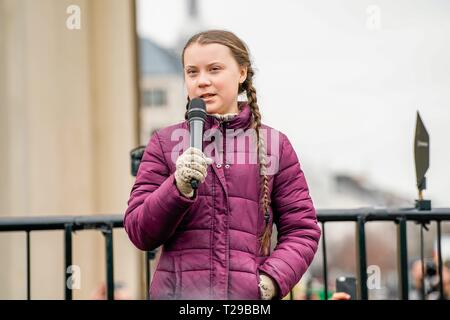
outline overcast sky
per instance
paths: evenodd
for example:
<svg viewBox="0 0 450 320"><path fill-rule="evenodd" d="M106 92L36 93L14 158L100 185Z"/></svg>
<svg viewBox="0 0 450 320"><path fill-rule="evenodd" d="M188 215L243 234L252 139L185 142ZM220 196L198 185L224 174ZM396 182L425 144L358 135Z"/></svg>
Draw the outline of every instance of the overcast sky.
<svg viewBox="0 0 450 320"><path fill-rule="evenodd" d="M308 172L345 171L366 176L380 187L399 192L412 200L416 198L413 141L417 109L419 110L430 135L431 145L430 166L425 197L433 200L435 206L450 206L450 1L366 1L362 0L326 1L273 0L269 1L208 0L199 2L199 10L204 28L221 28L233 31L246 42L250 49L257 72L255 80L263 122L287 134L295 148L308 178ZM187 1L177 0L138 0L138 30L141 36L151 37L163 46L170 47L176 44L180 32L186 31Z"/></svg>

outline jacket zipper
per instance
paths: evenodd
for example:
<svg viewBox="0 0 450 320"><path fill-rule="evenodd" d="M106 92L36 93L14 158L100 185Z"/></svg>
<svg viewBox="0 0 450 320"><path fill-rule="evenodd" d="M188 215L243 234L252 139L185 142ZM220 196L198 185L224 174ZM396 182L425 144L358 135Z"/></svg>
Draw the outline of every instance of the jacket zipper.
<svg viewBox="0 0 450 320"><path fill-rule="evenodd" d="M221 127L222 134L223 138L223 147L222 166L224 175L225 177L225 163L226 143L226 122L222 120L219 123L219 127ZM229 238L227 237L226 241L226 245L225 249L226 253L226 258L225 256L227 272L229 275L229 252L227 249L229 245ZM225 200L225 208L227 216L228 216L228 202L229 201ZM226 235L229 231L229 220L227 224L227 229L225 233ZM228 297L228 287L226 290L226 300Z"/></svg>
<svg viewBox="0 0 450 320"><path fill-rule="evenodd" d="M210 284L210 295L212 298L213 294L213 286L215 280L216 282L216 276L214 273L214 260L213 256L214 238L214 234L215 222L214 224L215 216L215 187L216 179L215 174L212 174L212 180L213 178L212 187L212 195L213 207L211 221L211 226L210 237L211 241L210 250L211 263ZM213 171L212 169L211 172Z"/></svg>
<svg viewBox="0 0 450 320"><path fill-rule="evenodd" d="M225 166L225 162L226 142L226 122L222 120L221 119L219 125L221 128L223 139L223 149L222 162L222 166Z"/></svg>

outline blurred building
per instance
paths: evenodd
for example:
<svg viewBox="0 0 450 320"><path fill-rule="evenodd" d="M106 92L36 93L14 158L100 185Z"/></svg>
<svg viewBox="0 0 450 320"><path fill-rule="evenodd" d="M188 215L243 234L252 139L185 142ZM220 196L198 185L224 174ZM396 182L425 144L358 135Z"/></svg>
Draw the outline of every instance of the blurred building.
<svg viewBox="0 0 450 320"><path fill-rule="evenodd" d="M140 38L139 45L140 79L141 100L140 117L140 143L143 145L147 144L149 139L154 131L164 127L184 120L185 108L187 101L187 94L184 88L183 71L181 60L182 51L189 38L194 34L202 30L204 26L201 18L199 5L197 0L189 0L185 2L186 4L186 15L183 24L183 28L179 31L178 38L173 48L164 48L152 39L146 38Z"/></svg>
<svg viewBox="0 0 450 320"><path fill-rule="evenodd" d="M187 100L183 93L183 73L180 58L173 50L167 49L160 46L150 39L141 38L139 42L140 46L139 50L140 54L140 92L141 96L140 119L141 128L140 133L140 143L146 145L152 133L156 130L174 123L184 120L185 106Z"/></svg>
<svg viewBox="0 0 450 320"><path fill-rule="evenodd" d="M185 0L186 6L186 13L183 24L183 29L179 30L177 40L174 47L174 51L180 56L185 45L189 38L193 35L205 29L209 29L203 21L201 14L201 9L197 0Z"/></svg>

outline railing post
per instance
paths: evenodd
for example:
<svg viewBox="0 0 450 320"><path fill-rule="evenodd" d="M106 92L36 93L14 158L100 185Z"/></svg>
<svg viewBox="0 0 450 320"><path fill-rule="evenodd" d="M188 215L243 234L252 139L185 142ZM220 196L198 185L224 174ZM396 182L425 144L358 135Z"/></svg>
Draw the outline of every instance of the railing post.
<svg viewBox="0 0 450 320"><path fill-rule="evenodd" d="M151 282L150 275L150 256L152 252L150 251L146 251L145 254L145 265L146 283L146 299L149 300L149 296L150 280Z"/></svg>
<svg viewBox="0 0 450 320"><path fill-rule="evenodd" d="M113 262L113 230L111 225L108 224L102 227L102 232L105 237L105 243L106 265L106 276L107 300L114 300L114 285Z"/></svg>
<svg viewBox="0 0 450 320"><path fill-rule="evenodd" d="M405 217L401 217L398 219L397 232L397 262L399 285L400 299L405 300L409 300L409 286L408 275L407 252L407 223Z"/></svg>
<svg viewBox="0 0 450 320"><path fill-rule="evenodd" d="M65 276L64 274L65 282L64 280L65 288L65 300L72 300L72 283L69 284L69 280L73 280L72 276L69 273L69 269L72 265L72 233L73 225L71 224L65 224L64 237L65 262Z"/></svg>
<svg viewBox="0 0 450 320"><path fill-rule="evenodd" d="M437 222L437 247L438 253L437 251L438 257L438 265L439 285L439 289L440 295L439 299L441 300L445 300L443 285L442 268L442 254L441 249L442 251L441 244L441 222L439 219Z"/></svg>
<svg viewBox="0 0 450 320"><path fill-rule="evenodd" d="M148 301L150 298L149 292L151 279L151 261L155 258L157 249L153 249L155 250L147 251L146 252L145 257L146 265L145 263L146 277L146 297Z"/></svg>
<svg viewBox="0 0 450 320"><path fill-rule="evenodd" d="M357 258L357 270L358 290L358 295L359 299L364 300L368 300L367 283L367 265L366 256L365 233L365 217L362 215L358 215L356 229L356 236L357 242L356 240L357 252L356 250Z"/></svg>
<svg viewBox="0 0 450 320"><path fill-rule="evenodd" d="M26 253L27 273L27 300L30 300L31 298L31 268L30 249L30 230L26 230Z"/></svg>
<svg viewBox="0 0 450 320"><path fill-rule="evenodd" d="M420 250L421 268L422 272L421 283L421 296L422 300L426 300L426 296L425 279L425 271L424 252L424 239L423 230L426 229L425 222L421 222L420 227Z"/></svg>
<svg viewBox="0 0 450 320"><path fill-rule="evenodd" d="M322 242L323 262L323 268L324 288L324 292L325 300L328 300L328 284L327 265L327 260L326 247L325 228L325 222L322 222Z"/></svg>

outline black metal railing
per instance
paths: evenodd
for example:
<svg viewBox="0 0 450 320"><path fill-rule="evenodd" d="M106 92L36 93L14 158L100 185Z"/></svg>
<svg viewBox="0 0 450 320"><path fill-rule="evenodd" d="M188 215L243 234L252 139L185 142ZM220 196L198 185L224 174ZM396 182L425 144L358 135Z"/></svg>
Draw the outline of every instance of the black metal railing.
<svg viewBox="0 0 450 320"><path fill-rule="evenodd" d="M113 228L123 228L123 215L97 215L95 216L57 216L35 217L16 217L0 218L0 232L24 231L26 234L26 255L27 271L26 275L27 279L27 300L31 299L30 255L30 232L40 230L64 230L64 249L65 271L64 291L66 300L72 300L72 288L68 284L71 273L67 272L68 268L72 266L72 236L73 232L81 230L97 230L103 234L105 239L105 245L106 259L105 263L106 271L106 299L113 299L114 287L113 250Z"/></svg>
<svg viewBox="0 0 450 320"><path fill-rule="evenodd" d="M325 300L328 296L328 273L326 239L326 224L332 222L349 222L354 221L356 226L356 255L358 294L358 298L362 300L368 300L367 275L367 260L365 227L366 223L374 221L391 221L397 225L397 258L400 299L409 299L409 294L407 244L407 223L411 221L421 225L421 254L422 266L424 261L423 246L423 229L433 222L437 223L437 243L439 288L440 298L444 298L442 275L441 221L450 221L450 208L441 208L424 211L411 209L361 208L363 209L330 209L318 210L318 219L322 228L322 256ZM30 280L30 232L38 230L64 230L65 271L72 265L72 233L81 230L97 230L104 235L106 258L105 264L106 270L106 299L114 299L113 229L114 228L123 228L123 215L115 215L77 216L27 217L16 217L0 218L0 232L24 231L26 235L27 290L27 299L31 299ZM154 250L145 253L146 291L148 297L150 278L150 262L155 256ZM72 300L72 289L68 284L70 274L65 272L65 300ZM424 291L422 296L426 297Z"/></svg>
<svg viewBox="0 0 450 320"><path fill-rule="evenodd" d="M332 209L318 210L318 219L322 226L323 273L325 297L328 298L328 287L326 238L325 223L341 221L354 221L356 225L356 257L358 292L359 299L364 300L368 300L367 277L367 260L366 247L365 224L372 221L391 221L397 225L397 259L400 299L405 300L409 299L408 261L407 246L407 222L410 221L420 224L420 231L421 255L422 267L424 264L423 241L423 229L432 222L437 223L437 250L438 260L439 294L441 299L444 299L442 276L441 224L441 221L450 221L450 208L439 208L426 211L420 211L416 209L398 209L376 208L364 208L360 209L342 209L336 210ZM425 298L425 288L422 276L422 298Z"/></svg>

